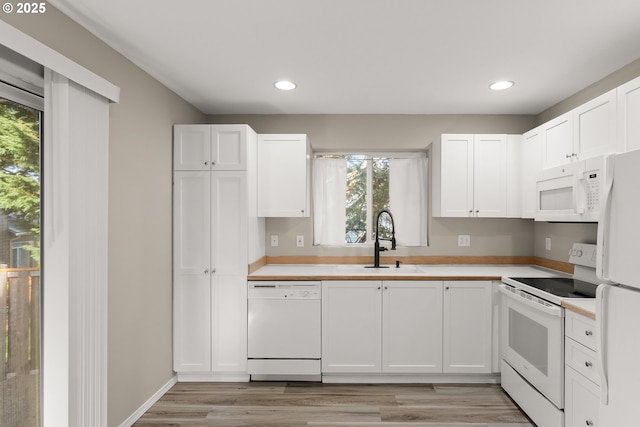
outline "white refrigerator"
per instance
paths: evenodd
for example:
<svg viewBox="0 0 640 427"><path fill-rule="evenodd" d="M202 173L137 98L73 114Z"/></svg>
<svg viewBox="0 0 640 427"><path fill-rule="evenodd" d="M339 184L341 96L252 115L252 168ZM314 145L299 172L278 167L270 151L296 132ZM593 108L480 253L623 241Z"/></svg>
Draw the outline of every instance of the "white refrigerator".
<svg viewBox="0 0 640 427"><path fill-rule="evenodd" d="M640 426L640 150L609 156L605 173L604 196L598 230L598 247L597 274L601 280L609 284L599 284L596 299L596 333L598 337L597 349L601 388L600 415L599 426L610 427Z"/></svg>

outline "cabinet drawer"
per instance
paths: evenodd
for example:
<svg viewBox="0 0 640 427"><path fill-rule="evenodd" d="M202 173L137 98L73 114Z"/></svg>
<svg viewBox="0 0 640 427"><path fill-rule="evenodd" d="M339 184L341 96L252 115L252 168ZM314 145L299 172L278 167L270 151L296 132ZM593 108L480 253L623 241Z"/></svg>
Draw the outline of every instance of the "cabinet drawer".
<svg viewBox="0 0 640 427"><path fill-rule="evenodd" d="M565 427L581 427L590 426L595 427L599 426L599 387L571 368L567 367L565 377L565 389L566 393L565 400Z"/></svg>
<svg viewBox="0 0 640 427"><path fill-rule="evenodd" d="M593 350L596 348L596 340L595 333L596 329L595 325L595 321L587 317L578 314L569 310L566 310L565 325L565 335L585 346Z"/></svg>
<svg viewBox="0 0 640 427"><path fill-rule="evenodd" d="M599 386L600 379L597 371L596 360L596 355L595 351L588 348L571 339L565 339L565 364L571 367Z"/></svg>

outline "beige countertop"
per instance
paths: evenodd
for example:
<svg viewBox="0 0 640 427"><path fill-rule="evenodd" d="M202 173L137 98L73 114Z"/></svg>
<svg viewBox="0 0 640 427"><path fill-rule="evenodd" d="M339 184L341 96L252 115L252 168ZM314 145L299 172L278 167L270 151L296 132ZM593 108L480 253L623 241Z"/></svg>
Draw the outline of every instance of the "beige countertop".
<svg viewBox="0 0 640 427"><path fill-rule="evenodd" d="M525 265L469 265L463 264L441 265L421 265L401 264L400 269L393 266L386 268L365 268L365 265L349 264L269 264L260 268L248 276L248 280L262 281L267 280L500 280L502 276L521 277L546 277L566 274L542 267Z"/></svg>
<svg viewBox="0 0 640 427"><path fill-rule="evenodd" d="M570 299L562 302L562 306L569 310L573 311L577 313L585 316L591 319L595 320L596 310L596 304L595 299Z"/></svg>
<svg viewBox="0 0 640 427"><path fill-rule="evenodd" d="M503 277L547 277L567 274L558 271L538 266L526 265L480 264L423 265L401 264L400 269L393 266L386 268L365 268L365 265L351 264L270 264L261 267L248 276L248 280L260 281L275 280L499 280ZM570 299L563 302L561 306L595 320L595 299Z"/></svg>

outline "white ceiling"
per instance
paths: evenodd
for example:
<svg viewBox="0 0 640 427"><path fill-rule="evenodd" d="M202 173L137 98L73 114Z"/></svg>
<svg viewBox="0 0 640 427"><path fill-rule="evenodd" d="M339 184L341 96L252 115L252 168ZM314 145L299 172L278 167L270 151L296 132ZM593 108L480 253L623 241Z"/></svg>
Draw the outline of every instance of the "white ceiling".
<svg viewBox="0 0 640 427"><path fill-rule="evenodd" d="M54 5L206 114L537 114L640 57L640 0L172 0L49 0ZM491 82L501 79L514 80L516 86L500 93L487 89ZM281 92L272 86L279 79L291 79L299 85L295 91Z"/></svg>

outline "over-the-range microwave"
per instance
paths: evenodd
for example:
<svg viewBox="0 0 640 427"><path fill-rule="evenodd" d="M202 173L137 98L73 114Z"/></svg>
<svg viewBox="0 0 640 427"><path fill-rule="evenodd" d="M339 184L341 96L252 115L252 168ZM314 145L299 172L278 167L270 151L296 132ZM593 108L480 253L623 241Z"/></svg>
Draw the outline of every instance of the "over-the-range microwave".
<svg viewBox="0 0 640 427"><path fill-rule="evenodd" d="M597 222L599 217L601 196L604 187L606 156L599 156L589 159L576 161L568 164L541 171L538 175L536 181L536 209L535 220L540 221L575 222Z"/></svg>

